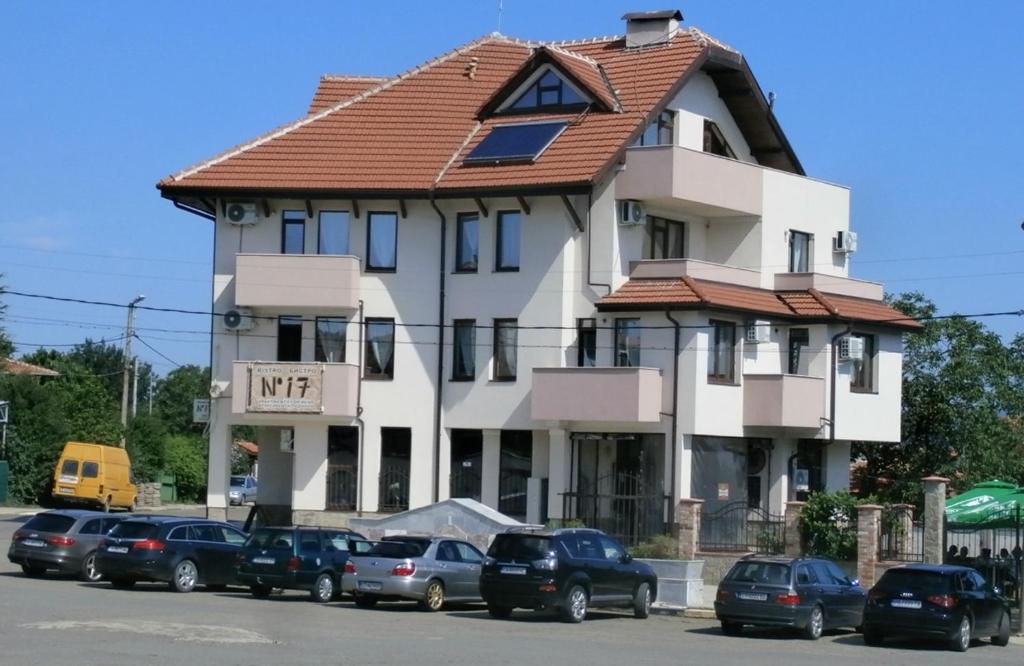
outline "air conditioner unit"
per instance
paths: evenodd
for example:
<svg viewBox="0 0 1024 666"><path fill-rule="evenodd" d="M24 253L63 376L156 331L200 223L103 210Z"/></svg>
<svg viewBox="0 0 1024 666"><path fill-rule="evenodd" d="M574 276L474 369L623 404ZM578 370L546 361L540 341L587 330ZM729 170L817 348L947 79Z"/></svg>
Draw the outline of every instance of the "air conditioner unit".
<svg viewBox="0 0 1024 666"><path fill-rule="evenodd" d="M634 226L643 225L646 220L646 213L641 202L632 200L623 200L619 202L619 224L625 226Z"/></svg>
<svg viewBox="0 0 1024 666"><path fill-rule="evenodd" d="M766 343L770 341L771 321L759 320L747 322L746 329L745 342L752 344Z"/></svg>
<svg viewBox="0 0 1024 666"><path fill-rule="evenodd" d="M847 254L856 252L858 245L857 233L850 231L838 231L834 238L833 251L837 253L842 253Z"/></svg>
<svg viewBox="0 0 1024 666"><path fill-rule="evenodd" d="M256 324L255 319L251 310L247 308L238 307L234 309L229 310L223 314L223 323L225 328L230 331L248 331L254 329Z"/></svg>
<svg viewBox="0 0 1024 666"><path fill-rule="evenodd" d="M858 361L863 359L864 355L864 342L863 338L852 336L843 336L838 342L837 358L841 361Z"/></svg>
<svg viewBox="0 0 1024 666"><path fill-rule="evenodd" d="M231 202L226 204L225 211L225 216L229 224L242 226L257 224L260 220L256 204L251 202Z"/></svg>
<svg viewBox="0 0 1024 666"><path fill-rule="evenodd" d="M226 381L215 380L211 382L209 389L209 394L211 398L217 398L224 394L230 384Z"/></svg>
<svg viewBox="0 0 1024 666"><path fill-rule="evenodd" d="M283 428L280 432L280 451L287 453L294 453L294 431L290 428Z"/></svg>

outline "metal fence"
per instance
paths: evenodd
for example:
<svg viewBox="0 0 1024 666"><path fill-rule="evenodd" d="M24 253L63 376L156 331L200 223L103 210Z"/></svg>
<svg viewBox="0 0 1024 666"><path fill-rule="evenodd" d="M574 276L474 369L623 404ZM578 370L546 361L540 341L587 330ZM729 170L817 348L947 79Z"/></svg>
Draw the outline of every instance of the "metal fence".
<svg viewBox="0 0 1024 666"><path fill-rule="evenodd" d="M626 545L633 546L657 536L669 533L671 526L669 521L672 514L671 497L659 492L644 480L643 475L624 472L616 472L603 477L593 484L584 479L579 479L579 490L562 493L564 519L580 521L586 526L602 530Z"/></svg>
<svg viewBox="0 0 1024 666"><path fill-rule="evenodd" d="M326 509L340 511L348 511L355 509L357 487L355 466L351 465L328 465Z"/></svg>
<svg viewBox="0 0 1024 666"><path fill-rule="evenodd" d="M899 515L888 517L883 513L882 525L879 536L879 561L924 562L924 528L922 520L912 520L909 516L905 517Z"/></svg>
<svg viewBox="0 0 1024 666"><path fill-rule="evenodd" d="M698 543L699 549L706 551L752 552L767 554L783 553L785 549L785 519L783 514L774 514L764 509L747 507L747 501L737 501L725 505L716 511L702 515Z"/></svg>
<svg viewBox="0 0 1024 666"><path fill-rule="evenodd" d="M510 470L501 473L499 480L499 511L508 516L524 520L527 512L527 491L530 472L521 470Z"/></svg>
<svg viewBox="0 0 1024 666"><path fill-rule="evenodd" d="M407 461L402 464L392 464L382 466L379 478L379 494L378 511L384 513L406 511L409 507L409 467Z"/></svg>
<svg viewBox="0 0 1024 666"><path fill-rule="evenodd" d="M481 500L481 475L471 468L453 467L450 476L450 487L449 496L453 498L467 498L479 501Z"/></svg>

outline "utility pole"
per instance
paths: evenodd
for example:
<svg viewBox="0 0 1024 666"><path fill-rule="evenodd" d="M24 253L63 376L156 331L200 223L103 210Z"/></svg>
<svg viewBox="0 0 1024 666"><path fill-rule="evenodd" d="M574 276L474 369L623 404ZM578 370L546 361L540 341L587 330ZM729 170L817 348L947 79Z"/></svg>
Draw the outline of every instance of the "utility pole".
<svg viewBox="0 0 1024 666"><path fill-rule="evenodd" d="M148 414L151 416L153 412L153 395L154 383L152 373L150 373L148 385Z"/></svg>
<svg viewBox="0 0 1024 666"><path fill-rule="evenodd" d="M128 423L128 401L129 379L132 363L131 345L134 334L133 326L134 312L136 305L145 299L144 295L139 295L128 304L127 320L125 334L125 344L123 352L123 378L122 389L121 422L124 434L126 432ZM126 442L125 435L123 434L119 445L124 449Z"/></svg>
<svg viewBox="0 0 1024 666"><path fill-rule="evenodd" d="M136 356L133 360L133 379L132 402L131 416L134 419L137 413L138 393L138 359Z"/></svg>

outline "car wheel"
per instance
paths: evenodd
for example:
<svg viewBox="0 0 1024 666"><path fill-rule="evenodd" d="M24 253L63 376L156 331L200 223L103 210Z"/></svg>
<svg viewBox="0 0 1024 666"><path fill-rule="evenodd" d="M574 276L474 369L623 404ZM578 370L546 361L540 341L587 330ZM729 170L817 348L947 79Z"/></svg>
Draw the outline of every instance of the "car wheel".
<svg viewBox="0 0 1024 666"><path fill-rule="evenodd" d="M879 646L883 644L884 640L884 636L881 631L877 630L877 629L865 627L863 630L863 639L865 644L869 646Z"/></svg>
<svg viewBox="0 0 1024 666"><path fill-rule="evenodd" d="M722 620L721 623L721 628L723 633L728 636L740 636L742 633L742 624L730 621Z"/></svg>
<svg viewBox="0 0 1024 666"><path fill-rule="evenodd" d="M99 582L102 578L102 574L97 571L95 561L97 552L93 551L86 555L82 562L80 570L80 579L86 582Z"/></svg>
<svg viewBox="0 0 1024 666"><path fill-rule="evenodd" d="M323 603L328 603L333 597L335 588L333 579L329 573L322 573L316 579L310 592L311 598L314 602Z"/></svg>
<svg viewBox="0 0 1024 666"><path fill-rule="evenodd" d="M644 619L648 617L650 613L651 603L651 591L649 583L644 582L639 585L634 596L633 607L634 617L640 619Z"/></svg>
<svg viewBox="0 0 1024 666"><path fill-rule="evenodd" d="M1008 613L1004 611L1001 616L998 627L998 634L991 637L992 644L998 646L1004 646L1008 645L1010 637L1010 617Z"/></svg>
<svg viewBox="0 0 1024 666"><path fill-rule="evenodd" d="M198 581L198 570L194 562L186 559L182 561L175 567L170 584L171 590L181 593L189 593L194 589Z"/></svg>
<svg viewBox="0 0 1024 666"><path fill-rule="evenodd" d="M965 616L962 619L956 633L950 642L950 649L960 652L965 652L969 648L971 640L971 623L969 618Z"/></svg>
<svg viewBox="0 0 1024 666"><path fill-rule="evenodd" d="M565 621L573 623L580 623L585 619L587 611L588 601L587 594L585 590L582 586L576 585L569 589L563 611L563 617Z"/></svg>
<svg viewBox="0 0 1024 666"><path fill-rule="evenodd" d="M273 589L269 586L261 585L250 585L250 591L253 597L259 599L265 599L269 597Z"/></svg>
<svg viewBox="0 0 1024 666"><path fill-rule="evenodd" d="M114 588L127 590L133 588L136 582L134 579L130 578L122 577L117 578L112 578L111 583Z"/></svg>
<svg viewBox="0 0 1024 666"><path fill-rule="evenodd" d="M436 612L442 609L445 602L445 591L443 583L439 580L435 579L428 582L423 599L419 604L421 609L430 612Z"/></svg>
<svg viewBox="0 0 1024 666"><path fill-rule="evenodd" d="M21 567L23 572L26 576L35 578L42 577L45 572L45 568L26 564L22 564Z"/></svg>
<svg viewBox="0 0 1024 666"><path fill-rule="evenodd" d="M500 606L491 604L487 604L487 609L490 616L497 619L507 619L513 614L513 608L505 606Z"/></svg>
<svg viewBox="0 0 1024 666"><path fill-rule="evenodd" d="M824 623L823 609L819 606L814 606L812 609L806 625L803 630L803 637L809 640L817 640L822 634Z"/></svg>
<svg viewBox="0 0 1024 666"><path fill-rule="evenodd" d="M378 600L375 597L363 595L358 596L354 597L354 602L357 607L366 609L373 608L376 604Z"/></svg>

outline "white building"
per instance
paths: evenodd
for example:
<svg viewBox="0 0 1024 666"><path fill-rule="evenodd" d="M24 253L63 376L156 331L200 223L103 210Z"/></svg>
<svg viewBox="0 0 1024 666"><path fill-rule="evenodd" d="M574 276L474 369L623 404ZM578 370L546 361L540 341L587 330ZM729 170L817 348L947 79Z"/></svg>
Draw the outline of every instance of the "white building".
<svg viewBox="0 0 1024 666"><path fill-rule="evenodd" d="M677 11L626 15L626 37L539 44L491 34L393 78L323 77L308 116L161 181L161 195L215 224L212 417L208 501L212 515L224 513L232 424L259 425L260 503L292 510L294 520L340 522L351 512L390 511L470 495L513 516L580 518L632 539L662 529L679 497L702 498L708 511L735 501L778 513L799 491L847 487L851 440L900 441L901 332L918 326L881 302L883 286L846 277L856 238L849 230L849 190L807 177L741 54L693 28L682 28Z"/></svg>

